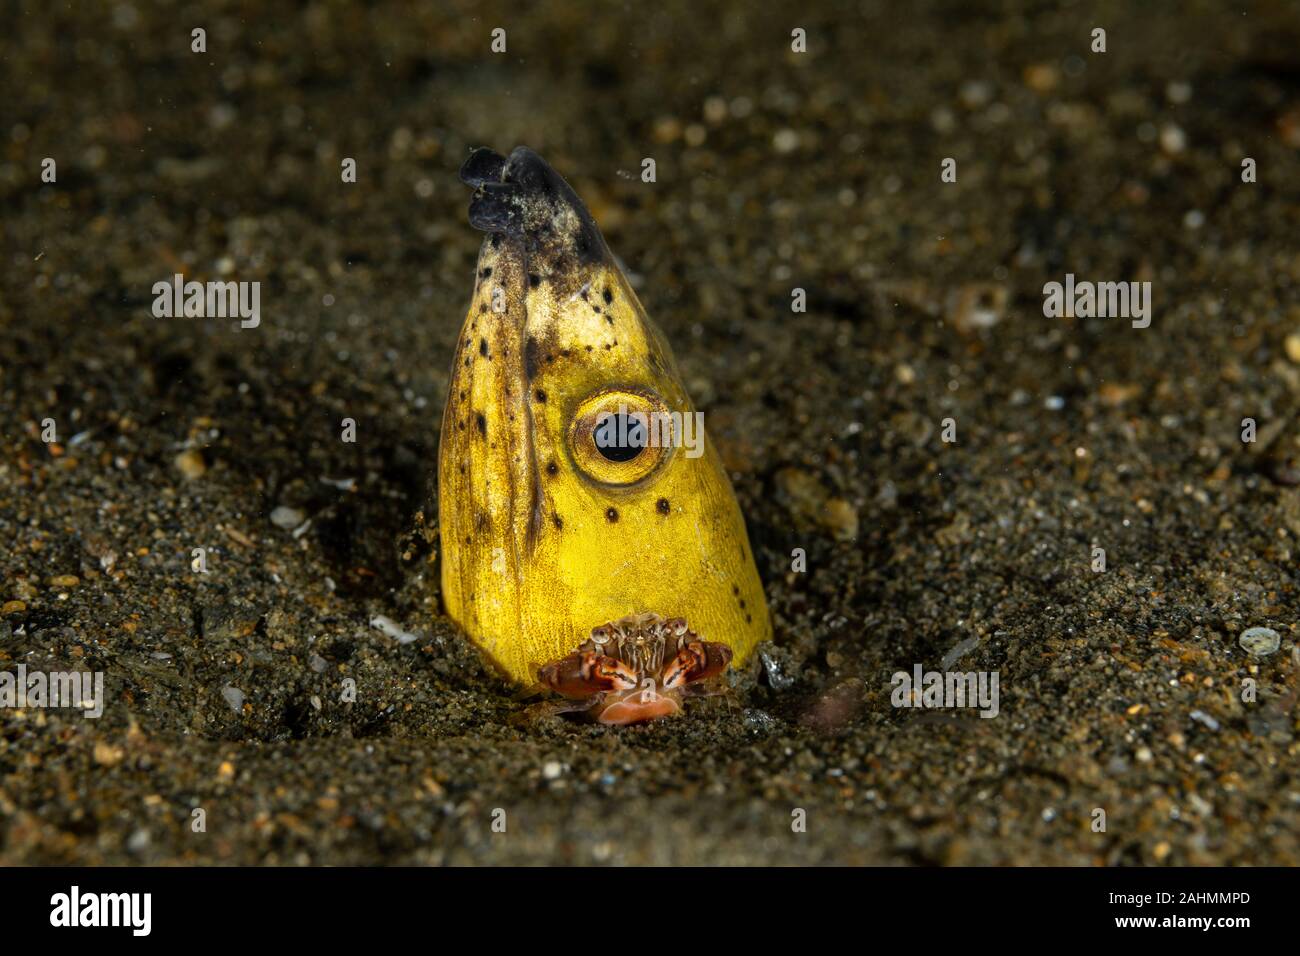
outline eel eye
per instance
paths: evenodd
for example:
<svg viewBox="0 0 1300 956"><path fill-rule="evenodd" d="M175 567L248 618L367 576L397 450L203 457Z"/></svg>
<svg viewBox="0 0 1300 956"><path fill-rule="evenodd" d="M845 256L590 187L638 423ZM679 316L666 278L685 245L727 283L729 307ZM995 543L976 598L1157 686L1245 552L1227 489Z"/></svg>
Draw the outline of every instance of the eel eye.
<svg viewBox="0 0 1300 956"><path fill-rule="evenodd" d="M598 418L597 425L593 435L597 450L610 462L625 463L633 460L647 448L649 443L647 423L645 419L635 413L606 413Z"/></svg>
<svg viewBox="0 0 1300 956"><path fill-rule="evenodd" d="M673 417L661 399L653 393L620 389L600 391L583 401L575 414L570 432L570 443L574 460L583 473L597 482L613 485L629 485L644 479L668 457L674 442Z"/></svg>

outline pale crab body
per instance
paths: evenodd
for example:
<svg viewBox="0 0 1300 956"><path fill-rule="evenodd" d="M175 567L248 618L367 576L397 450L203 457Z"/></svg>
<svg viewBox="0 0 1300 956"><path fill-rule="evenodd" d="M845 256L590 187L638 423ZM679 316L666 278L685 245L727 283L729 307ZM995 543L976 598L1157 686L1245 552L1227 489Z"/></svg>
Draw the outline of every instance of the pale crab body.
<svg viewBox="0 0 1300 956"><path fill-rule="evenodd" d="M543 685L570 700L551 710L555 712L584 712L598 722L611 725L631 724L681 714L683 697L701 692L702 682L725 671L733 656L730 646L700 639L681 618L665 619L652 611L628 616L593 628L590 637L581 643L575 652L540 668L537 676Z"/></svg>

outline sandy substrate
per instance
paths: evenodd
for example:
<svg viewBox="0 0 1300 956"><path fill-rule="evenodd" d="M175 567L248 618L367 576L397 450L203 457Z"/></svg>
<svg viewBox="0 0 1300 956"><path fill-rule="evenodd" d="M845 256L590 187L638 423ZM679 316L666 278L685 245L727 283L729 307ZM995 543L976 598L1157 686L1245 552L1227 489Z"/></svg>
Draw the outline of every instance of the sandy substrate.
<svg viewBox="0 0 1300 956"><path fill-rule="evenodd" d="M102 672L107 686L103 718L38 708L0 710L0 863L813 863L1252 864L1300 862L1296 639L1300 378L1300 18L1285 4L1050 11L1031 3L979 14L956 2L904 19L887 4L788 4L757 17L690 4L606 5L598 17L558 6L421 4L283 14L254 3L190 13L125 2L96 15L34 8L6 30L0 115L0 363L0 666ZM490 674L439 609L434 468L450 355L471 290L478 242L455 171L472 145L539 150L582 194L661 327L733 476L773 615L777 640L727 697L701 702L687 719L615 732L559 720L517 727L515 692ZM261 325L152 316L152 287L175 274L261 282ZM998 672L999 714L891 707L891 674L916 666ZM1152 282L1152 321L1044 317L1041 289L1065 278ZM1276 630L1279 650L1252 657L1239 641L1255 625ZM370 625L380 615L414 638L405 643ZM808 53L790 52L792 28L808 30ZM1089 51L1093 27L1107 29L1107 53ZM207 53L189 52L195 26L207 29ZM944 157L957 160L957 183L939 182ZM789 311L794 287L807 290L807 313ZM43 158L56 159L57 183L40 183ZM657 183L641 182L642 158L656 158ZM357 443L339 441L342 419L357 421ZM489 30L500 26L508 52L491 54ZM1258 182L1241 182L1242 158L1256 159ZM340 162L351 157L359 182L340 183ZM1242 418L1257 421L1258 442L1242 443ZM193 548L206 548L207 574L191 571Z"/></svg>

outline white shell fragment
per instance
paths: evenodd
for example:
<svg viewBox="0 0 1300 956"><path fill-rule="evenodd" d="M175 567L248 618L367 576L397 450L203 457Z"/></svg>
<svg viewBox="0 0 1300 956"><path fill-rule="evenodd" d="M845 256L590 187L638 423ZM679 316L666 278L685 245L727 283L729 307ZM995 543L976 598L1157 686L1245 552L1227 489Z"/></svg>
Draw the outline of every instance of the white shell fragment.
<svg viewBox="0 0 1300 956"><path fill-rule="evenodd" d="M370 619L370 626L393 638L400 644L404 645L416 641L420 637L417 633L405 631L393 620L383 615L376 615Z"/></svg>
<svg viewBox="0 0 1300 956"><path fill-rule="evenodd" d="M1276 652L1280 646L1280 634L1271 628L1263 627L1254 627L1246 630L1239 637L1240 646L1250 654L1257 657L1266 657Z"/></svg>

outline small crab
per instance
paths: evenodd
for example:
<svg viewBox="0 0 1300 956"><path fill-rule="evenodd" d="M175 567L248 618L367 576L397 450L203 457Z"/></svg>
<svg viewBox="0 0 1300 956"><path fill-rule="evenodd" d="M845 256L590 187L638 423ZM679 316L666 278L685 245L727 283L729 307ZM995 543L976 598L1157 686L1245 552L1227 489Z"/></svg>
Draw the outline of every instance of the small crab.
<svg viewBox="0 0 1300 956"><path fill-rule="evenodd" d="M700 682L724 672L732 658L732 649L724 644L701 640L681 618L665 619L652 612L631 615L593 628L590 636L571 654L538 669L540 683L570 700L548 707L550 713L583 712L600 723L612 725L632 724L681 713L684 696L709 694Z"/></svg>

